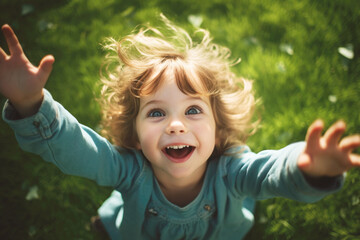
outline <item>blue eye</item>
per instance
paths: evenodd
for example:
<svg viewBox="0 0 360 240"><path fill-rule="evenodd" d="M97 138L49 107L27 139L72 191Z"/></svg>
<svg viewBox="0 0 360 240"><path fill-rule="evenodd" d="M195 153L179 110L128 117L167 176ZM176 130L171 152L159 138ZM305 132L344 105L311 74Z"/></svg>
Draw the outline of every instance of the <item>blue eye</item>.
<svg viewBox="0 0 360 240"><path fill-rule="evenodd" d="M191 115L200 114L202 112L200 108L196 107L191 107L186 111L186 115Z"/></svg>
<svg viewBox="0 0 360 240"><path fill-rule="evenodd" d="M160 110L152 110L146 115L149 117L157 118L158 117L162 117L166 115Z"/></svg>

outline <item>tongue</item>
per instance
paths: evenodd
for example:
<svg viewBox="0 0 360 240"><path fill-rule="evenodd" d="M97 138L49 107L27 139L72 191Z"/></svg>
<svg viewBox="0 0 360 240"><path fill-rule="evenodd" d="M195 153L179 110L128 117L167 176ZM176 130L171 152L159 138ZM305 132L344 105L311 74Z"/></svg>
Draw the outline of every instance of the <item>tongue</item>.
<svg viewBox="0 0 360 240"><path fill-rule="evenodd" d="M192 150L192 148L190 147L184 147L186 148L178 149L166 149L166 153L170 156L174 158L183 158L187 156Z"/></svg>

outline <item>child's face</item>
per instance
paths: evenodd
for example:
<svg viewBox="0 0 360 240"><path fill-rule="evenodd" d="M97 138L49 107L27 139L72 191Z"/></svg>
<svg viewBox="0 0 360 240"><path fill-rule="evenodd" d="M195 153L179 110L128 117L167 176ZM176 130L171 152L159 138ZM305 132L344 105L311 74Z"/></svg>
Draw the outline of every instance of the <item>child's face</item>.
<svg viewBox="0 0 360 240"><path fill-rule="evenodd" d="M170 78L165 80L155 93L140 98L140 108L136 120L136 126L139 142L139 147L150 162L156 176L160 179L186 179L188 180L197 178L205 172L206 167L206 163L213 151L215 144L215 136L216 126L210 102L208 97L192 97L181 92L177 86L175 80Z"/></svg>

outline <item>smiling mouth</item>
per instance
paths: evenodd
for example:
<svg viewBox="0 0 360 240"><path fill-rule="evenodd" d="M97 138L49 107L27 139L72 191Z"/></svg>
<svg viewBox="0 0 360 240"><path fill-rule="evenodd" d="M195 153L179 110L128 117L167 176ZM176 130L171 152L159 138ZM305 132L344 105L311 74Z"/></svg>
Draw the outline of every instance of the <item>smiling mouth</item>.
<svg viewBox="0 0 360 240"><path fill-rule="evenodd" d="M185 162L192 154L195 149L195 147L187 145L175 145L173 146L167 146L167 147L163 149L163 151L168 157L171 160L175 162Z"/></svg>

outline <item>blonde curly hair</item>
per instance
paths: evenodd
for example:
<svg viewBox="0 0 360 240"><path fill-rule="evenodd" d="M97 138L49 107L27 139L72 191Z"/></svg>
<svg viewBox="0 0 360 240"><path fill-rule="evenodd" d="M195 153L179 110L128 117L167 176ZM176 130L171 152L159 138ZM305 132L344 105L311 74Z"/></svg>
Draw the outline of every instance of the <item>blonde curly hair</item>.
<svg viewBox="0 0 360 240"><path fill-rule="evenodd" d="M240 61L230 61L230 49L213 43L208 31L201 29L196 31L196 34L201 34L202 40L195 44L189 34L181 28L172 24L169 20L162 16L164 28L141 28L119 41L109 38L104 48L109 51L106 57L107 61L101 75L103 86L101 94L101 102L103 113L102 127L104 133L115 145L125 148L136 148L138 141L136 130L136 119L139 109L141 97L155 92L169 73L171 71L179 88L184 94L209 97L216 124L216 145L213 153L222 154L228 149L236 145L242 145L256 128L257 122L252 120L256 102L252 89L252 82L246 79L237 77L229 68Z"/></svg>

